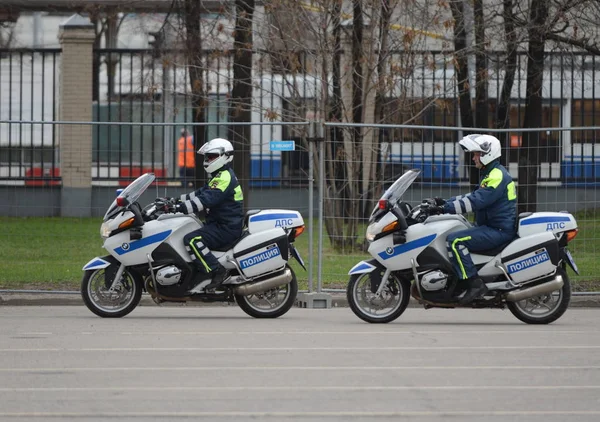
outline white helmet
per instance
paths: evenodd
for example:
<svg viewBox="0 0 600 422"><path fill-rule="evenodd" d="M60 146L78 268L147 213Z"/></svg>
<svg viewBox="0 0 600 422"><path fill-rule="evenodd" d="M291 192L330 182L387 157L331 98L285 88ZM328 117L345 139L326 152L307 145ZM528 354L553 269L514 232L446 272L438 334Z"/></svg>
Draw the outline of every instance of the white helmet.
<svg viewBox="0 0 600 422"><path fill-rule="evenodd" d="M228 140L221 138L215 138L204 144L197 152L199 154L204 155L204 161L203 165L206 172L210 174L227 164L233 161L233 156L234 150L232 145Z"/></svg>
<svg viewBox="0 0 600 422"><path fill-rule="evenodd" d="M467 152L481 152L480 161L484 166L501 157L501 145L499 140L495 136L480 134L472 134L462 138L459 142L460 146Z"/></svg>

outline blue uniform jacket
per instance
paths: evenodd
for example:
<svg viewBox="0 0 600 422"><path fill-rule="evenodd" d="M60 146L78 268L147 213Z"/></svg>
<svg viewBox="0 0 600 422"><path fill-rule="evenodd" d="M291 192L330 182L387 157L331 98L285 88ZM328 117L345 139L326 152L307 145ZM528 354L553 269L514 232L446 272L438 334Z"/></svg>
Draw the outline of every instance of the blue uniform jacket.
<svg viewBox="0 0 600 422"><path fill-rule="evenodd" d="M189 194L180 196L185 208L184 212L188 213L195 213L204 209L206 217L206 224L211 225L216 224L219 228L228 232L235 233L240 237L243 226L244 215L243 208L243 195L241 187L235 174L228 164L222 168L213 173L213 175L203 187ZM201 208L197 205L201 202Z"/></svg>
<svg viewBox="0 0 600 422"><path fill-rule="evenodd" d="M470 212L475 212L475 219L478 226L486 226L508 232L515 233L516 215L516 201L517 197L515 185L508 171L500 164L499 160L495 160L482 169L482 176L478 188L471 193L450 198L444 206L444 212L452 214L464 214Z"/></svg>

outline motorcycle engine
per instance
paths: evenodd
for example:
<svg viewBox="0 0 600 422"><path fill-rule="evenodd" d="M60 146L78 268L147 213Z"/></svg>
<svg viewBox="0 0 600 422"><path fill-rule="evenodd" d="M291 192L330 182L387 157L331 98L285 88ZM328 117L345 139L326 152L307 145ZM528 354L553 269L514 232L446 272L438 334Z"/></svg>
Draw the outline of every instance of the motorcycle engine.
<svg viewBox="0 0 600 422"><path fill-rule="evenodd" d="M429 272L422 276L421 281L421 285L425 291L437 291L442 289L446 287L447 283L447 275L441 271L437 270L438 271L433 271Z"/></svg>
<svg viewBox="0 0 600 422"><path fill-rule="evenodd" d="M180 281L182 271L178 267L174 266L168 266L161 269L157 271L156 276L156 281L160 284L164 286L168 286L176 284Z"/></svg>

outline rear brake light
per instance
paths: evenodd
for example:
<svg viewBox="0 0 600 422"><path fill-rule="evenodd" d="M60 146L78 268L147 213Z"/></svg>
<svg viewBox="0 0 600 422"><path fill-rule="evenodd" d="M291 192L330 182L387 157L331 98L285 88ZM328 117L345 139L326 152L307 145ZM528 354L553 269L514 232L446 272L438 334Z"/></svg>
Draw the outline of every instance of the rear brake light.
<svg viewBox="0 0 600 422"><path fill-rule="evenodd" d="M577 235L578 233L578 229L574 229L566 232L566 236L567 242L571 242Z"/></svg>
<svg viewBox="0 0 600 422"><path fill-rule="evenodd" d="M384 210L388 208L388 202L389 201L382 199L378 201L378 208L382 210Z"/></svg>

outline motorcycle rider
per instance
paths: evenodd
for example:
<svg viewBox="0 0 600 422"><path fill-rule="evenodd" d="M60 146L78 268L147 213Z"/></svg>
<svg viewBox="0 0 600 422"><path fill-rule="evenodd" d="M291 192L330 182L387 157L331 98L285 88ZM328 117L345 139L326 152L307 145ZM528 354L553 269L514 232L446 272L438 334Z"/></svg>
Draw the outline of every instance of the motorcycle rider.
<svg viewBox="0 0 600 422"><path fill-rule="evenodd" d="M472 153L472 159L476 167L480 170L481 178L478 188L469 194L453 197L445 201L439 198L435 198L437 206L443 206L443 212L451 214L465 214L471 212L475 212L476 227L452 233L447 238L447 248L457 274L461 280L466 280L468 287L463 297L459 300L459 304L464 305L485 294L488 290L482 279L478 277L476 268L472 260L469 251L475 252L492 249L505 244L513 239L516 235L515 227L516 221L516 191L514 182L505 167L500 164L501 150L501 143L495 136L480 134L472 134L461 139L459 143L464 150Z"/></svg>
<svg viewBox="0 0 600 422"><path fill-rule="evenodd" d="M208 175L208 181L206 185L195 191L188 194L181 195L180 201L176 204L173 211L188 214L205 211L205 225L201 228L191 232L184 236L184 243L192 261L201 273L212 275L211 283L204 288L208 290L213 289L221 285L227 276L227 271L219 262L210 250L231 244L241 236L244 216L243 209L243 195L241 187L231 165L233 160L234 148L228 140L221 138L215 138L204 144L196 153L204 156L203 166ZM197 280L191 290L202 280Z"/></svg>

